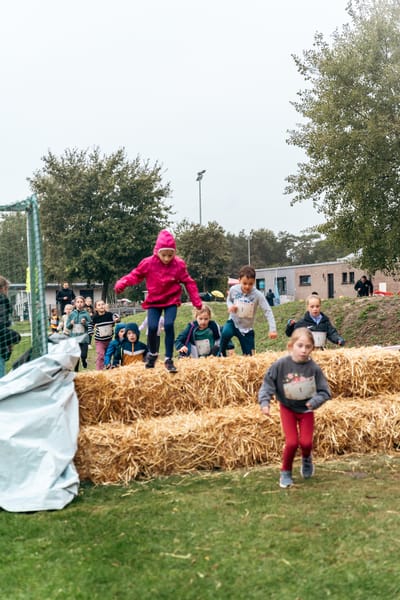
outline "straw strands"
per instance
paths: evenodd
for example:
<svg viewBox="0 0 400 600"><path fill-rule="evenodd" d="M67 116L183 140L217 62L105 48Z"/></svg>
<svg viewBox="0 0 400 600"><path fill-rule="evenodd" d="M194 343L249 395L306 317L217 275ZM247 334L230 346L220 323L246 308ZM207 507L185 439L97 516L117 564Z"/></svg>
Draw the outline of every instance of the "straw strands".
<svg viewBox="0 0 400 600"><path fill-rule="evenodd" d="M81 478L98 483L125 483L134 478L147 478L161 475L190 472L200 469L231 469L265 463L276 463L280 460L283 443L277 402L273 404L271 419L262 414L257 403L257 394L266 370L278 358L286 354L269 352L254 356L179 360L177 374L167 373L161 360L151 371L137 364L110 371L81 373L76 376L75 383L80 406L81 427L76 462ZM315 351L312 356L327 376L334 398L316 412L315 453L319 460L343 453L392 452L400 449L400 355L399 351L374 348Z"/></svg>
<svg viewBox="0 0 400 600"><path fill-rule="evenodd" d="M172 376L167 373L161 361L157 363L155 369L146 370L141 363L109 371L80 373L76 376L75 384L80 406L80 419L82 425L113 421L132 422L139 418L166 416L178 413L196 411L206 408L219 408L231 405L245 406L257 402L257 394L266 371L273 362L287 353L266 352L252 357L237 356L224 358L184 359L178 361L178 372ZM368 398L384 392L400 392L400 352L368 348L330 350L314 352L313 357L323 370L328 380L333 396Z"/></svg>
<svg viewBox="0 0 400 600"><path fill-rule="evenodd" d="M274 403L271 417L264 417L257 406L235 407L228 406L220 409L205 409L197 413L176 415L162 418L140 419L135 424L109 423L98 426L86 426L81 429L76 464L81 477L97 483L126 483L135 478L145 478L204 470L246 468L260 464L273 464L280 460L283 444L278 407ZM359 399L346 402L332 400L318 410L316 420L314 451L319 460L332 457L338 454L380 452L390 453L400 448L400 401L396 396L378 397L374 403Z"/></svg>

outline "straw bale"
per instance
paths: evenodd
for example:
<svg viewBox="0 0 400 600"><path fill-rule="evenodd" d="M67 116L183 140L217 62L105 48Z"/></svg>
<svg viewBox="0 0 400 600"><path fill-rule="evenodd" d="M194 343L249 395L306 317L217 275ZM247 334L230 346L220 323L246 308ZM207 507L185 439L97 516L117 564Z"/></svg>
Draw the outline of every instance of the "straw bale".
<svg viewBox="0 0 400 600"><path fill-rule="evenodd" d="M321 367L327 379L334 396L342 396L346 398L356 397L365 398L373 398L376 394L400 392L400 379L398 375L400 364L400 352L395 350L389 350L373 347L353 348L313 352L313 358Z"/></svg>
<svg viewBox="0 0 400 600"><path fill-rule="evenodd" d="M263 361L258 360L260 355L253 357L244 357L238 356L222 358L211 357L206 359L184 359L177 361L178 371L175 375L168 373L160 360L154 369L148 370L140 363L109 371L79 373L74 380L80 406L80 420L82 425L114 421L132 422L139 418L166 416L177 413L196 411L206 408L215 408L231 405L241 405L254 404L266 367L284 353L266 353Z"/></svg>
<svg viewBox="0 0 400 600"><path fill-rule="evenodd" d="M277 404L273 403L271 417L264 416L257 405L235 406L213 409L204 409L196 413L182 414L159 418L138 419L135 423L128 425L118 422L81 427L76 463L81 479L89 479L95 483L125 483L136 478L148 478L176 473L185 473L203 469L230 469L253 466L262 463L276 463L280 461L283 441ZM314 452L317 460L344 453L393 452L400 448L400 396L381 395L373 402L362 399L352 399L345 403L340 400L331 400L316 412L315 443Z"/></svg>
<svg viewBox="0 0 400 600"><path fill-rule="evenodd" d="M385 394L374 397L374 403L367 399L347 399L345 403L339 400L326 403L316 414L314 444L318 456L325 457L350 453L356 453L367 454L372 452L389 453L400 450L400 398L398 394L392 395Z"/></svg>
<svg viewBox="0 0 400 600"><path fill-rule="evenodd" d="M223 358L212 357L198 360L188 359L178 360L178 374L168 374L160 360L154 369L146 370L142 364L136 364L109 371L78 373L75 379L75 384L80 406L80 419L82 425L116 421L131 423L140 418L158 417L229 406L243 406L254 404L265 373L271 364L287 352L264 352L251 357L236 356ZM315 351L312 356L324 371L334 396L348 399L352 397L374 398L375 394L400 392L400 379L398 375L400 367L400 351L367 348L358 348Z"/></svg>

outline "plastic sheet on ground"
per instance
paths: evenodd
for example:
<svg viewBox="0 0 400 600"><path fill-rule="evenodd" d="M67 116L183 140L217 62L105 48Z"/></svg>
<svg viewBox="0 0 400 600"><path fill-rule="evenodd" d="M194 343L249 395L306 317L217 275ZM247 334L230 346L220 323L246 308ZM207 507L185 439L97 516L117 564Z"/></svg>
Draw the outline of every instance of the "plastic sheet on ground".
<svg viewBox="0 0 400 600"><path fill-rule="evenodd" d="M71 502L78 493L79 485L79 477L72 460L76 452L79 428L79 406L74 385L74 369L80 355L80 348L76 339L67 339L55 344L49 344L49 351L46 355L24 364L4 377L0 381L0 507L8 511L17 512L24 512L61 509Z"/></svg>

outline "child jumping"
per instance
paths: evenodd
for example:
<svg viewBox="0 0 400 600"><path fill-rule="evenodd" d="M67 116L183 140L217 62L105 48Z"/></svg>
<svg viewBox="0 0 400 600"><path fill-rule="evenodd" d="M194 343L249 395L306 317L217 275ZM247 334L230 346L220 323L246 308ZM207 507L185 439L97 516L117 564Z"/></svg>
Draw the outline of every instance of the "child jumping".
<svg viewBox="0 0 400 600"><path fill-rule="evenodd" d="M221 334L220 351L220 355L225 356L228 344L234 335L238 338L242 351L243 355L250 355L254 354L255 348L254 323L256 311L258 306L262 309L269 324L269 338L274 340L277 336L276 327L274 316L272 310L263 293L255 288L256 275L255 270L252 266L248 265L241 268L239 275L239 283L232 286L229 291L227 297L227 305L230 316L228 320L224 325Z"/></svg>
<svg viewBox="0 0 400 600"><path fill-rule="evenodd" d="M165 352L165 368L174 374L177 370L173 362L174 341L175 337L174 324L177 313L177 307L181 305L182 284L184 284L192 303L196 308L200 308L202 304L195 281L190 277L184 260L176 255L176 242L171 233L163 229L158 235L152 256L144 258L136 268L116 282L114 289L117 294L121 293L126 287L136 285L146 279L147 296L142 305L147 310L148 328L148 336L147 345L149 350L146 361L146 368L154 368L158 356L157 347L157 334L159 322L162 313L164 310Z"/></svg>
<svg viewBox="0 0 400 600"><path fill-rule="evenodd" d="M306 302L307 311L302 319L296 321L292 319L289 320L286 327L286 334L289 338L295 329L305 327L311 331L316 333L319 332L325 333L328 340L340 346L344 346L345 341L339 334L336 329L332 324L329 318L325 314L321 312L321 299L317 294L313 293L307 297ZM321 346L317 341L317 336L314 336L315 346Z"/></svg>
<svg viewBox="0 0 400 600"><path fill-rule="evenodd" d="M303 478L310 478L314 473L314 466L312 460L312 453L314 425L314 410L332 397L325 377L321 369L311 358L311 353L314 347L314 341L311 331L306 328L297 328L293 333L288 343L289 355L279 359L271 365L264 377L263 383L259 391L258 398L263 413L269 416L271 396L275 396L280 404L280 415L285 441L279 484L281 488L287 488L293 484L292 473L293 462L298 446L300 446L302 457L301 474Z"/></svg>

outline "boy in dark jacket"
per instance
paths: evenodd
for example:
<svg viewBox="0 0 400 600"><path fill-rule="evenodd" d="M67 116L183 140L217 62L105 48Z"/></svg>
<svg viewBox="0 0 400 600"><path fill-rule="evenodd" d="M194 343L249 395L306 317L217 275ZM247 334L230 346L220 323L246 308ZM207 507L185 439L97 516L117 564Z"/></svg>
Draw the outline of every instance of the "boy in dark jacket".
<svg viewBox="0 0 400 600"><path fill-rule="evenodd" d="M326 315L321 312L321 300L319 296L315 294L311 294L306 300L307 311L302 319L298 320L297 323L294 319L289 320L286 329L286 334L289 338L295 329L305 327L313 333L321 332L325 333L328 340L335 344L342 346L345 344L345 340L341 337ZM317 341L318 337L314 335L315 347L321 347L321 344Z"/></svg>
<svg viewBox="0 0 400 600"><path fill-rule="evenodd" d="M139 341L140 335L138 325L135 323L131 323L126 326L124 336L121 345L121 366L125 366L134 362L144 361L148 352L147 345Z"/></svg>

